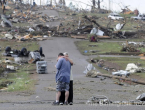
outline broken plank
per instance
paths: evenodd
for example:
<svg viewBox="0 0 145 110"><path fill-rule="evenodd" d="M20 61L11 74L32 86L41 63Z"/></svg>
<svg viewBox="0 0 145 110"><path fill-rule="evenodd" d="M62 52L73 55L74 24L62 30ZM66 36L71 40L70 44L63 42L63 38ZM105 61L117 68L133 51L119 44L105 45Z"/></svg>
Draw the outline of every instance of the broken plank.
<svg viewBox="0 0 145 110"><path fill-rule="evenodd" d="M98 73L95 75L100 76L102 76L110 78L119 79L125 80L126 81L130 81L138 84L142 84L145 85L145 81L140 81L136 79L126 78L118 76L109 75L105 74Z"/></svg>
<svg viewBox="0 0 145 110"><path fill-rule="evenodd" d="M71 38L80 39L89 39L85 36L71 36Z"/></svg>

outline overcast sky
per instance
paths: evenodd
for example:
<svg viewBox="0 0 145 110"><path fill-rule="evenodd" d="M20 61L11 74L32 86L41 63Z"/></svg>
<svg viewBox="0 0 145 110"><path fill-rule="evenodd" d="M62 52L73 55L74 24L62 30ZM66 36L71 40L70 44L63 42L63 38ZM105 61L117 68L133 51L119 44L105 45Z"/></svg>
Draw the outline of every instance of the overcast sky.
<svg viewBox="0 0 145 110"><path fill-rule="evenodd" d="M138 9L141 13L145 13L145 0L110 0L111 4L111 10L114 11L120 11L122 7L123 8L126 6L130 6L128 7L132 10ZM74 4L75 4L79 3L80 6L81 4L84 8L88 7L86 5L82 3L81 2L83 2L87 4L92 5L91 2L93 0L67 0L66 1L68 5L70 2L71 1L78 1L78 2L74 2ZM102 4L101 2L101 7L104 8L109 9L109 0L103 0ZM80 4L79 2L79 1L81 1Z"/></svg>
<svg viewBox="0 0 145 110"><path fill-rule="evenodd" d="M129 7L132 11L136 9L137 9L141 12L139 13L145 13L145 7L144 9L145 5L145 0L110 0L111 4L111 10L114 11L120 11L120 9L126 7L124 6L129 6ZM93 0L65 0L67 5L69 5L71 1L72 3L73 1L73 4L78 6L81 7L86 8L90 8L89 4L90 5L92 5L91 2ZM103 0L104 1L101 3L101 8L108 9L109 9L109 5L107 4L109 4L109 0ZM47 3L45 2L50 0L48 0L41 0L42 4L43 4ZM35 1L38 5L40 4L40 0L35 0ZM27 1L29 0L25 0L23 1ZM87 3L88 5L88 6L86 5ZM55 0L58 1L60 0ZM100 0L101 2L102 0Z"/></svg>

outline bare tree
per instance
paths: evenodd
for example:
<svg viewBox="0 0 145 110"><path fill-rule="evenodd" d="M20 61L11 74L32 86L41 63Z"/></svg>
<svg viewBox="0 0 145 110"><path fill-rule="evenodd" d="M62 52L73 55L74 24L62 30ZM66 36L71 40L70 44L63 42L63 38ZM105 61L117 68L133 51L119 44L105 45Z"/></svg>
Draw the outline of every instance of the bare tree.
<svg viewBox="0 0 145 110"><path fill-rule="evenodd" d="M101 9L100 4L104 1L102 0L103 1L98 0L97 3L98 9Z"/></svg>
<svg viewBox="0 0 145 110"><path fill-rule="evenodd" d="M59 4L62 4L63 0L59 0Z"/></svg>
<svg viewBox="0 0 145 110"><path fill-rule="evenodd" d="M50 4L52 7L52 0L50 0Z"/></svg>
<svg viewBox="0 0 145 110"><path fill-rule="evenodd" d="M66 3L65 0L63 0L63 5L64 7Z"/></svg>
<svg viewBox="0 0 145 110"><path fill-rule="evenodd" d="M100 4L104 1L102 0L103 1L98 0L92 0L93 8L94 9L97 3L98 9L102 8L100 6Z"/></svg>
<svg viewBox="0 0 145 110"><path fill-rule="evenodd" d="M93 9L94 9L96 5L96 1L94 0L92 0L93 5Z"/></svg>
<svg viewBox="0 0 145 110"><path fill-rule="evenodd" d="M56 0L54 0L55 4L57 5L57 4Z"/></svg>

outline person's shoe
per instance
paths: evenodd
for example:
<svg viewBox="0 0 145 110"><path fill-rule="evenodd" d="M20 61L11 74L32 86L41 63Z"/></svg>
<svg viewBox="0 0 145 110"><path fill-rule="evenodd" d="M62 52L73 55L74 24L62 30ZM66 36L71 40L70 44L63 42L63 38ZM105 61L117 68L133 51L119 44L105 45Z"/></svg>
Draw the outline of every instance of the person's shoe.
<svg viewBox="0 0 145 110"><path fill-rule="evenodd" d="M68 105L68 102L64 102L64 105Z"/></svg>
<svg viewBox="0 0 145 110"><path fill-rule="evenodd" d="M70 102L69 105L73 105L73 102Z"/></svg>
<svg viewBox="0 0 145 110"><path fill-rule="evenodd" d="M63 105L63 102L58 103L61 105Z"/></svg>
<svg viewBox="0 0 145 110"><path fill-rule="evenodd" d="M54 102L51 104L55 106L59 105L59 102L54 101Z"/></svg>

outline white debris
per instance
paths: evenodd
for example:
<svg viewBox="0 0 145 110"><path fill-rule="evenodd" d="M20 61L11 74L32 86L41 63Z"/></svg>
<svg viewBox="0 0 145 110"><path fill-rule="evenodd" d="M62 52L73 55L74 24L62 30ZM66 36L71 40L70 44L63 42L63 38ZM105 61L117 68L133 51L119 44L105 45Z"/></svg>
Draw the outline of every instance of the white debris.
<svg viewBox="0 0 145 110"><path fill-rule="evenodd" d="M1 26L4 27L5 27L4 21L1 21Z"/></svg>
<svg viewBox="0 0 145 110"><path fill-rule="evenodd" d="M125 70L131 73L135 73L136 72L139 70L139 67L133 63L129 63L126 68Z"/></svg>
<svg viewBox="0 0 145 110"><path fill-rule="evenodd" d="M116 30L118 31L122 28L123 24L118 23L116 26Z"/></svg>
<svg viewBox="0 0 145 110"><path fill-rule="evenodd" d="M10 34L5 34L5 38L13 39L13 36Z"/></svg>
<svg viewBox="0 0 145 110"><path fill-rule="evenodd" d="M45 35L42 37L46 38L49 36Z"/></svg>
<svg viewBox="0 0 145 110"><path fill-rule="evenodd" d="M135 99L143 101L144 99L145 101L145 93L144 93L140 95Z"/></svg>
<svg viewBox="0 0 145 110"><path fill-rule="evenodd" d="M15 64L16 63L23 63L28 62L28 57L14 57Z"/></svg>
<svg viewBox="0 0 145 110"><path fill-rule="evenodd" d="M15 67L10 65L7 65L7 68L11 70L15 70Z"/></svg>
<svg viewBox="0 0 145 110"><path fill-rule="evenodd" d="M30 32L36 31L34 29L30 28L29 29Z"/></svg>
<svg viewBox="0 0 145 110"><path fill-rule="evenodd" d="M145 42L127 42L129 43L124 43L121 45L126 46L126 44L135 46L144 47L145 46Z"/></svg>
<svg viewBox="0 0 145 110"><path fill-rule="evenodd" d="M95 28L93 28L90 33L91 34L96 34L97 33L97 29Z"/></svg>
<svg viewBox="0 0 145 110"><path fill-rule="evenodd" d="M31 12L32 15L35 15L37 13L35 12Z"/></svg>
<svg viewBox="0 0 145 110"><path fill-rule="evenodd" d="M90 71L92 70L96 70L96 69L92 64L88 64L88 66L87 66L85 71L82 73L86 74Z"/></svg>
<svg viewBox="0 0 145 110"><path fill-rule="evenodd" d="M122 70L120 70L116 72L112 72L112 75L123 76L121 75L128 76L130 75L130 72Z"/></svg>
<svg viewBox="0 0 145 110"><path fill-rule="evenodd" d="M104 32L98 29L94 28L93 28L90 33L91 34L95 34L99 36L103 36Z"/></svg>
<svg viewBox="0 0 145 110"><path fill-rule="evenodd" d="M78 28L79 30L80 27L81 21L79 19Z"/></svg>
<svg viewBox="0 0 145 110"><path fill-rule="evenodd" d="M36 96L36 98L39 98L39 96Z"/></svg>

